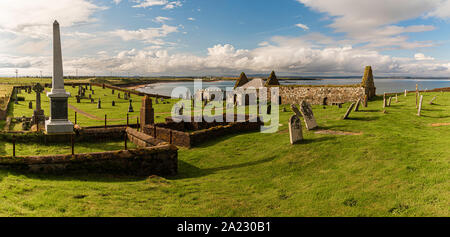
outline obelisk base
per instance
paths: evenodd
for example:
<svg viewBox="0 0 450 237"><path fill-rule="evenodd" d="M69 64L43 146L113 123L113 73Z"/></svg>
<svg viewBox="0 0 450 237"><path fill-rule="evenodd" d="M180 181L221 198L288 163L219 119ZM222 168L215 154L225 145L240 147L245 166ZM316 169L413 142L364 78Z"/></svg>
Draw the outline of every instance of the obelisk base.
<svg viewBox="0 0 450 237"><path fill-rule="evenodd" d="M63 93L54 93L53 91L47 94L50 99L50 112L51 116L45 123L46 133L51 134L72 133L74 127L73 123L68 120L68 98L70 94L65 92Z"/></svg>

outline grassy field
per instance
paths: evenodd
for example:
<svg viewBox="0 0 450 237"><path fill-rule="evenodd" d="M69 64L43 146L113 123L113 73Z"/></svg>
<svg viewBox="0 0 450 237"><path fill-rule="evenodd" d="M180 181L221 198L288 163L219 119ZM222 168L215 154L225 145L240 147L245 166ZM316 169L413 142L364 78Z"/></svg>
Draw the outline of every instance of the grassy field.
<svg viewBox="0 0 450 237"><path fill-rule="evenodd" d="M348 104L344 108L312 106L319 125L322 129L363 133L359 135L342 135L320 134L304 130L305 142L290 146L287 122L293 112L280 112L280 121L282 125L276 134L247 133L212 139L196 149L179 149L179 175L172 177L156 177L139 178L104 175L68 175L60 176L28 175L2 170L0 174L0 216L450 216L450 126L430 126L436 123L450 123L450 93L424 93L424 106L421 117L416 116L414 93L399 97L399 103L394 103L382 113L382 102L379 97L360 112L353 112L348 120L341 120ZM434 106L427 104L433 96L438 96ZM0 143L0 150L8 150L8 146Z"/></svg>
<svg viewBox="0 0 450 237"><path fill-rule="evenodd" d="M81 126L99 126L104 125L104 116L107 114L108 124L126 124L126 116L128 112L129 101L123 99L124 93L116 90L114 95L111 89L92 86L94 93L91 97L96 101L92 104L88 98L81 100L81 103L76 103L75 95L77 95L78 87L73 88L69 85L64 88L73 95L69 99L69 105L71 105L78 109L87 113L91 116L78 112L77 115L77 123ZM24 116L31 117L35 108L35 104L36 96L34 92L30 94L26 93L22 89L22 93L18 96L25 97L25 101L19 101L18 104L11 104L8 116L16 117L20 117ZM164 100L170 103L168 104L156 104L154 98L152 98L155 111L155 118L157 122L164 122L165 117L171 116L170 115L171 108L177 100L168 99ZM131 96L134 113L129 113L130 123L136 123L136 120L139 115L142 97L132 94ZM49 116L50 108L49 98L46 95L46 93L41 93L41 107L47 116ZM75 122L75 111L73 107L69 107L69 120ZM97 102L100 97L102 108L100 109L97 108ZM33 109L29 109L28 105L31 100L33 104ZM15 125L16 130L21 129L21 125ZM86 98L92 92L86 90ZM121 93L121 99L118 99L117 93ZM112 106L113 99L115 102L115 106ZM50 87L45 89L50 92Z"/></svg>

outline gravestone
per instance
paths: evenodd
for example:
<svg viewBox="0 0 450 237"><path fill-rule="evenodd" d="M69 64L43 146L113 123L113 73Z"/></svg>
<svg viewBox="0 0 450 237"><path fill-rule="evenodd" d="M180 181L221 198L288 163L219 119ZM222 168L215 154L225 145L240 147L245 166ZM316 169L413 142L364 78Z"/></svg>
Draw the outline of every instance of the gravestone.
<svg viewBox="0 0 450 237"><path fill-rule="evenodd" d="M312 108L310 104L303 100L300 104L300 111L304 119L305 124L307 129L310 130L312 130L318 127L313 113Z"/></svg>
<svg viewBox="0 0 450 237"><path fill-rule="evenodd" d="M421 94L418 108L418 111L417 115L420 116L421 116L422 103L423 99L423 94L422 96Z"/></svg>
<svg viewBox="0 0 450 237"><path fill-rule="evenodd" d="M158 98L155 98L155 104L159 104Z"/></svg>
<svg viewBox="0 0 450 237"><path fill-rule="evenodd" d="M92 97L91 99L91 102L92 104L96 102L95 101Z"/></svg>
<svg viewBox="0 0 450 237"><path fill-rule="evenodd" d="M384 93L383 96L383 108L387 107L386 93Z"/></svg>
<svg viewBox="0 0 450 237"><path fill-rule="evenodd" d="M140 111L140 121L142 129L145 125L151 124L154 124L154 110L152 107L152 101L148 96L144 96L144 97L142 100Z"/></svg>
<svg viewBox="0 0 450 237"><path fill-rule="evenodd" d="M287 109L284 107L283 106L282 112L287 112Z"/></svg>
<svg viewBox="0 0 450 237"><path fill-rule="evenodd" d="M102 87L102 89L105 89L105 84L103 82Z"/></svg>
<svg viewBox="0 0 450 237"><path fill-rule="evenodd" d="M32 101L30 101L29 104L28 108L29 106L29 109L33 109Z"/></svg>
<svg viewBox="0 0 450 237"><path fill-rule="evenodd" d="M396 99L396 103L398 103L398 94L396 94L395 99Z"/></svg>
<svg viewBox="0 0 450 237"><path fill-rule="evenodd" d="M36 108L33 112L32 120L32 124L43 123L45 122L45 117L44 112L41 108L41 96L40 94L44 91L44 87L41 84L37 83L37 84L33 86L33 91L35 91L36 95Z"/></svg>
<svg viewBox="0 0 450 237"><path fill-rule="evenodd" d="M92 99L92 95L90 93L89 95L89 99Z"/></svg>
<svg viewBox="0 0 450 237"><path fill-rule="evenodd" d="M114 88L112 91L112 94L116 93L115 92Z"/></svg>
<svg viewBox="0 0 450 237"><path fill-rule="evenodd" d="M91 94L94 95L95 93L94 89L93 91L92 89Z"/></svg>
<svg viewBox="0 0 450 237"><path fill-rule="evenodd" d="M290 141L291 145L299 143L303 138L301 123L301 122L300 118L297 115L293 114L289 120L289 126L288 124L289 129Z"/></svg>
<svg viewBox="0 0 450 237"><path fill-rule="evenodd" d="M81 101L80 97L81 98L78 94L76 97L76 102L79 103L80 103L80 99Z"/></svg>
<svg viewBox="0 0 450 237"><path fill-rule="evenodd" d="M433 103L436 98L436 97L435 95L429 103L431 105L433 105Z"/></svg>
<svg viewBox="0 0 450 237"><path fill-rule="evenodd" d="M73 124L68 119L68 98L70 95L70 93L66 92L64 88L63 67L60 34L60 29L59 24L56 20L53 25L53 68L52 89L50 93L47 93L47 95L50 99L50 119L46 121L45 126L47 134L69 133L73 133Z"/></svg>
<svg viewBox="0 0 450 237"><path fill-rule="evenodd" d="M132 101L130 98L129 103L129 107L128 112L131 112L129 113L134 112L134 110L132 106Z"/></svg>
<svg viewBox="0 0 450 237"><path fill-rule="evenodd" d="M120 93L116 94L118 95L118 99L121 99Z"/></svg>
<svg viewBox="0 0 450 237"><path fill-rule="evenodd" d="M389 97L388 103L388 107L392 106L391 105L392 97Z"/></svg>
<svg viewBox="0 0 450 237"><path fill-rule="evenodd" d="M354 102L351 104L350 105L348 109L343 118L344 120L348 118L352 110L355 105L355 102Z"/></svg>
<svg viewBox="0 0 450 237"><path fill-rule="evenodd" d="M124 93L124 100L128 100L128 94L126 93Z"/></svg>
<svg viewBox="0 0 450 237"><path fill-rule="evenodd" d="M100 109L101 109L101 100L99 99L97 104L97 108Z"/></svg>
<svg viewBox="0 0 450 237"><path fill-rule="evenodd" d="M113 99L112 104L113 108L115 105L115 101Z"/></svg>
<svg viewBox="0 0 450 237"><path fill-rule="evenodd" d="M92 92L92 84L89 84L89 88Z"/></svg>
<svg viewBox="0 0 450 237"><path fill-rule="evenodd" d="M407 90L405 89L404 94L405 98L407 95Z"/></svg>
<svg viewBox="0 0 450 237"><path fill-rule="evenodd" d="M355 112L359 111L359 107L361 103L361 98L359 98L356 103L354 110L354 112Z"/></svg>

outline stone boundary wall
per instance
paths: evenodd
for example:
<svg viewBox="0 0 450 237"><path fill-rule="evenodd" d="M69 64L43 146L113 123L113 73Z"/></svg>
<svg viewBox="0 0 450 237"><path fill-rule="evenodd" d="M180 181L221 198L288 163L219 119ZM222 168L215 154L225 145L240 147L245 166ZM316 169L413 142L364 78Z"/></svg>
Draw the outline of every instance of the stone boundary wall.
<svg viewBox="0 0 450 237"><path fill-rule="evenodd" d="M34 156L22 157L0 156L0 168L16 170L29 173L61 174L63 175L68 172L79 173L102 173L121 174L137 176L162 175L176 175L178 170L178 150L175 146L169 145L161 145L148 148L92 153L69 155Z"/></svg>
<svg viewBox="0 0 450 237"><path fill-rule="evenodd" d="M190 148L219 137L226 135L239 133L253 131L259 131L263 123L259 120L256 122L249 122L248 120L245 122L237 122L229 123L225 122L221 123L199 123L193 122L189 123L185 122L177 123L173 122L167 123L153 124L146 125L142 128L144 133L149 135L155 138L169 143L178 146L186 147ZM197 128L200 130L192 131L193 128Z"/></svg>
<svg viewBox="0 0 450 237"><path fill-rule="evenodd" d="M13 87L11 91L10 95L7 99L6 103L5 103L3 108L0 108L0 120L4 120L8 117L7 116L9 106L9 104L11 101L11 99L13 95L13 93L15 89L14 88L16 87Z"/></svg>
<svg viewBox="0 0 450 237"><path fill-rule="evenodd" d="M365 92L365 88L361 86L278 86L279 90L280 100L280 104L300 104L302 100L315 105L330 105L334 103L339 103L354 102L359 99L364 100Z"/></svg>
<svg viewBox="0 0 450 237"><path fill-rule="evenodd" d="M150 147L160 145L167 145L167 143L160 140L156 139L149 135L142 132L140 132L135 129L131 128L127 128L126 131L128 139L139 147L143 148L146 147Z"/></svg>

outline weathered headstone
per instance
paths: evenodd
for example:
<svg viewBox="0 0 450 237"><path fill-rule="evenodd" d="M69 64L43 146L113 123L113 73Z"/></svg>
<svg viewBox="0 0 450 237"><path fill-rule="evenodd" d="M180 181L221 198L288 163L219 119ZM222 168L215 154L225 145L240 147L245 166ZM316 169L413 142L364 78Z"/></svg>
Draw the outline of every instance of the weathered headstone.
<svg viewBox="0 0 450 237"><path fill-rule="evenodd" d="M312 130L318 127L313 113L312 108L310 104L303 100L300 105L300 111L304 119L305 124L307 129L310 130Z"/></svg>
<svg viewBox="0 0 450 237"><path fill-rule="evenodd" d="M124 99L127 100L128 100L128 94L126 93L124 93Z"/></svg>
<svg viewBox="0 0 450 237"><path fill-rule="evenodd" d="M429 103L431 105L432 105L434 101L436 98L436 97L435 95Z"/></svg>
<svg viewBox="0 0 450 237"><path fill-rule="evenodd" d="M386 93L384 93L383 96L383 108L387 107Z"/></svg>
<svg viewBox="0 0 450 237"><path fill-rule="evenodd" d="M91 102L92 104L96 102L95 101L92 97L91 99Z"/></svg>
<svg viewBox="0 0 450 237"><path fill-rule="evenodd" d="M115 101L113 99L112 104L113 108L115 105Z"/></svg>
<svg viewBox="0 0 450 237"><path fill-rule="evenodd" d="M417 115L420 116L421 116L422 103L423 99L423 94L422 96L421 94L418 108L418 111Z"/></svg>
<svg viewBox="0 0 450 237"><path fill-rule="evenodd" d="M97 104L97 108L100 109L101 109L101 100L99 99Z"/></svg>
<svg viewBox="0 0 450 237"><path fill-rule="evenodd" d="M359 111L359 107L361 103L361 98L359 98L356 103L354 110L355 112Z"/></svg>
<svg viewBox="0 0 450 237"><path fill-rule="evenodd" d="M103 82L102 87L102 89L105 89L105 84Z"/></svg>
<svg viewBox="0 0 450 237"><path fill-rule="evenodd" d="M92 95L90 93L88 97L90 98L88 99L92 99Z"/></svg>
<svg viewBox="0 0 450 237"><path fill-rule="evenodd" d="M348 109L343 118L344 120L348 118L352 110L355 105L355 102L354 102L351 104L350 105Z"/></svg>
<svg viewBox="0 0 450 237"><path fill-rule="evenodd" d="M32 101L30 101L29 104L28 108L29 106L29 109L33 109Z"/></svg>
<svg viewBox="0 0 450 237"><path fill-rule="evenodd" d="M113 90L112 88L112 94L116 93L115 92L114 88Z"/></svg>
<svg viewBox="0 0 450 237"><path fill-rule="evenodd" d="M94 89L93 91L92 89L91 94L94 95L95 93Z"/></svg>
<svg viewBox="0 0 450 237"><path fill-rule="evenodd" d="M78 94L76 97L76 102L79 103L80 103L80 98L81 98Z"/></svg>
<svg viewBox="0 0 450 237"><path fill-rule="evenodd" d="M122 98L121 97L119 92L117 95L118 95L118 99Z"/></svg>
<svg viewBox="0 0 450 237"><path fill-rule="evenodd" d="M143 128L145 125L150 124L154 124L154 110L152 107L152 101L148 96L144 96L144 97L142 100L140 111L140 117L141 127Z"/></svg>
<svg viewBox="0 0 450 237"><path fill-rule="evenodd" d="M288 126L289 128L290 142L292 145L298 143L302 140L303 140L303 136L302 131L301 122L300 118L296 115L294 113L289 120L289 124Z"/></svg>
<svg viewBox="0 0 450 237"><path fill-rule="evenodd" d="M398 94L396 94L395 97L396 103L398 103Z"/></svg>

